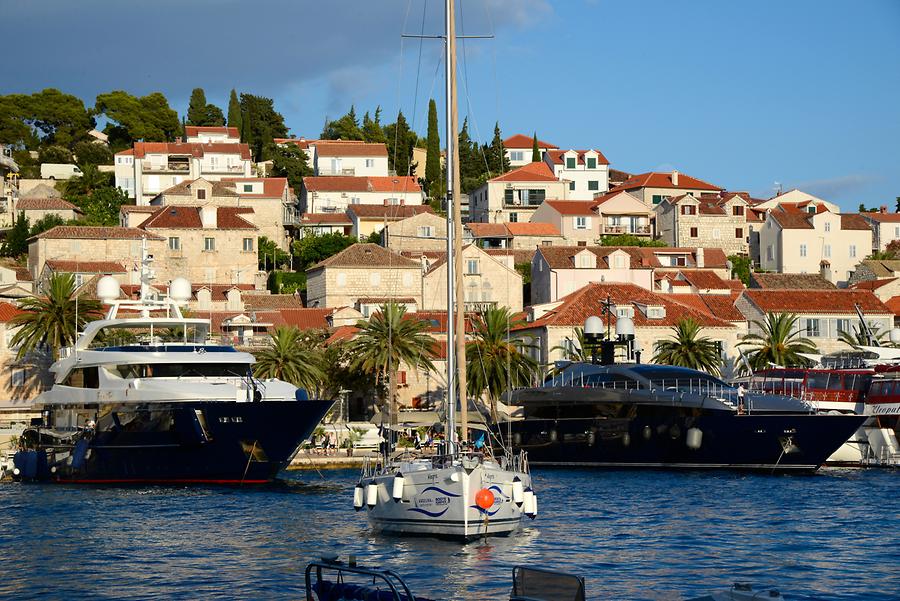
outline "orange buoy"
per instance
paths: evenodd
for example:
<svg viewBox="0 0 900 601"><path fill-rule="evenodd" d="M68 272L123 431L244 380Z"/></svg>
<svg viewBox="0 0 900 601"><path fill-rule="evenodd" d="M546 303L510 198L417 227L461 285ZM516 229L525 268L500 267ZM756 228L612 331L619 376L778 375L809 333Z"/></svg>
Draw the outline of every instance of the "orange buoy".
<svg viewBox="0 0 900 601"><path fill-rule="evenodd" d="M485 511L489 509L493 506L495 499L494 495L491 490L486 489L482 489L477 492L475 497L476 505Z"/></svg>

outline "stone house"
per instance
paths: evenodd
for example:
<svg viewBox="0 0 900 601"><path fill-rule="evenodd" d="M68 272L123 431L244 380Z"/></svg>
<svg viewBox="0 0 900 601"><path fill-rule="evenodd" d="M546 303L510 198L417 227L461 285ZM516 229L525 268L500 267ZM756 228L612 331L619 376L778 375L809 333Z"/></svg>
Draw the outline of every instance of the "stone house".
<svg viewBox="0 0 900 601"><path fill-rule="evenodd" d="M749 204L747 195L735 193L686 195L664 197L655 208L656 233L659 238L671 246L695 246L707 248L721 248L727 255L749 253L747 214Z"/></svg>
<svg viewBox="0 0 900 601"><path fill-rule="evenodd" d="M653 290L653 268L646 253L638 247L605 247L593 246L556 246L538 247L532 260L531 273L531 299L533 304L541 304L554 302L578 290L591 283L623 283L634 284L647 290Z"/></svg>
<svg viewBox="0 0 900 601"><path fill-rule="evenodd" d="M536 246L548 246L565 244L565 240L554 224L537 222L531 223L520 222L502 223L484 223L472 222L464 225L463 237L465 242L472 242L485 249L533 250Z"/></svg>
<svg viewBox="0 0 900 601"><path fill-rule="evenodd" d="M351 222L351 230L350 235L360 240L366 240L370 235L384 231L389 224L402 222L407 219L418 215L427 214L433 215L433 211L429 205L394 205L390 204L376 205L368 205L358 204L349 206L346 213Z"/></svg>
<svg viewBox="0 0 900 601"><path fill-rule="evenodd" d="M420 212L413 215L395 221L387 222L382 234L382 242L384 246L395 252L402 253L403 251L416 250L441 251L446 250L447 240L447 220L431 212Z"/></svg>
<svg viewBox="0 0 900 601"><path fill-rule="evenodd" d="M462 249L462 259L464 286L464 299L466 311L478 311L491 307L507 307L513 312L520 312L523 307L523 278L515 268L512 255L496 256L489 254L472 243ZM422 299L421 310L447 311L447 271L446 252L432 253L427 262L423 262L422 289ZM406 256L415 255L407 252Z"/></svg>
<svg viewBox="0 0 900 601"><path fill-rule="evenodd" d="M610 192L628 192L640 199L646 206L651 207L658 205L663 198L691 194L695 196L705 193L719 193L724 189L674 170L670 173L660 172L650 172L634 175L624 182L610 189Z"/></svg>
<svg viewBox="0 0 900 601"><path fill-rule="evenodd" d="M595 212L598 218L599 236L627 234L644 237L650 237L653 232L652 223L655 214L652 209L639 198L627 192L619 191L605 194L594 198Z"/></svg>
<svg viewBox="0 0 900 601"><path fill-rule="evenodd" d="M31 225L50 215L54 215L66 221L70 221L82 216L82 211L75 205L66 201L61 198L50 197L44 198L29 197L25 198L20 198L15 204L15 209L18 216L24 215Z"/></svg>
<svg viewBox="0 0 900 601"><path fill-rule="evenodd" d="M368 310L389 300L406 305L412 310L422 305L422 263L404 257L376 244L357 243L307 269L307 306L322 308L354 307L366 316Z"/></svg>
<svg viewBox="0 0 900 601"><path fill-rule="evenodd" d="M7 302L0 302L0 374L0 389L8 402L4 402L4 410L14 409L21 403L23 415L31 408L22 402L32 399L52 385L53 379L50 369L51 356L41 353L31 353L21 359L17 358L18 348L11 346L11 341L18 328L12 322L15 317L24 312L12 304ZM0 441L3 445L8 441Z"/></svg>
<svg viewBox="0 0 900 601"><path fill-rule="evenodd" d="M545 161L528 164L491 179L469 194L469 217L471 222L491 223L514 222L528 222L536 209L547 199L568 200L568 185L559 181Z"/></svg>
<svg viewBox="0 0 900 601"><path fill-rule="evenodd" d="M543 154L543 158L558 179L568 184L568 200L591 201L596 195L606 193L609 188L608 172L609 168L609 162L603 154L596 150L568 150L548 150Z"/></svg>
<svg viewBox="0 0 900 601"><path fill-rule="evenodd" d="M80 288L85 283L98 276L110 275L116 278L120 284L136 284L139 279L139 272L133 270L134 264L129 264L119 261L92 261L53 259L49 259L44 263L44 267L38 281L38 288L43 290L54 275L68 274L73 276L76 288Z"/></svg>
<svg viewBox="0 0 900 601"><path fill-rule="evenodd" d="M595 244L601 235L601 220L592 201L563 201L547 200L537 208L531 218L531 223L543 223L552 224L560 233L563 239L562 243L568 245L580 245Z"/></svg>

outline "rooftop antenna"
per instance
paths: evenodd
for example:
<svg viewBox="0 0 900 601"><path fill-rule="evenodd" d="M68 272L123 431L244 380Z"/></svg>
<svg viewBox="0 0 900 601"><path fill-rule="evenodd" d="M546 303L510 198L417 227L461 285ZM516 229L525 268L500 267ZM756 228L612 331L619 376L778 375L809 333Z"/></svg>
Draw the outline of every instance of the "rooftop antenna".
<svg viewBox="0 0 900 601"><path fill-rule="evenodd" d="M779 182L775 181L774 184L774 188L776 192L776 196L780 196L782 193L782 184Z"/></svg>

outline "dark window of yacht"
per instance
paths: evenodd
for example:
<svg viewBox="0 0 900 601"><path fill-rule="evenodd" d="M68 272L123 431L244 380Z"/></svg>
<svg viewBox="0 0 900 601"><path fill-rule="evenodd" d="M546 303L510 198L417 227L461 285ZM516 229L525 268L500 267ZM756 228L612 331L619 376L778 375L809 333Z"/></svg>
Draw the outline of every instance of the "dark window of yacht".
<svg viewBox="0 0 900 601"><path fill-rule="evenodd" d="M813 373L808 377L807 384L807 388L823 390L828 389L829 373ZM839 382L840 376L837 377Z"/></svg>
<svg viewBox="0 0 900 601"><path fill-rule="evenodd" d="M66 379L62 385L79 388L90 388L94 389L99 388L99 379L98 366L74 369Z"/></svg>

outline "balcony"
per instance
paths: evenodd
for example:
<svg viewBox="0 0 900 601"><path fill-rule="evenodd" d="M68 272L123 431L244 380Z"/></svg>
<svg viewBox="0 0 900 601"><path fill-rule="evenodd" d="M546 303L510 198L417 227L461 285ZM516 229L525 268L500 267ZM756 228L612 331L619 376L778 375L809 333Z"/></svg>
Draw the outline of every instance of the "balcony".
<svg viewBox="0 0 900 601"><path fill-rule="evenodd" d="M142 162L142 172L147 173L158 173L169 172L186 173L190 171L190 162L171 162L164 164L154 164L146 162Z"/></svg>
<svg viewBox="0 0 900 601"><path fill-rule="evenodd" d="M219 165L201 164L201 173L219 173L240 174L244 173L244 165Z"/></svg>
<svg viewBox="0 0 900 601"><path fill-rule="evenodd" d="M335 169L330 169L320 168L316 171L318 176L355 176L355 168Z"/></svg>
<svg viewBox="0 0 900 601"><path fill-rule="evenodd" d="M497 301L465 301L464 304L464 312L482 312L497 307Z"/></svg>
<svg viewBox="0 0 900 601"><path fill-rule="evenodd" d="M650 225L633 226L629 225L602 225L602 235L617 235L621 234L642 235L651 235Z"/></svg>
<svg viewBox="0 0 900 601"><path fill-rule="evenodd" d="M300 213L296 208L292 207L284 207L283 212L283 219L282 221L284 226L299 226L301 221L301 217Z"/></svg>

